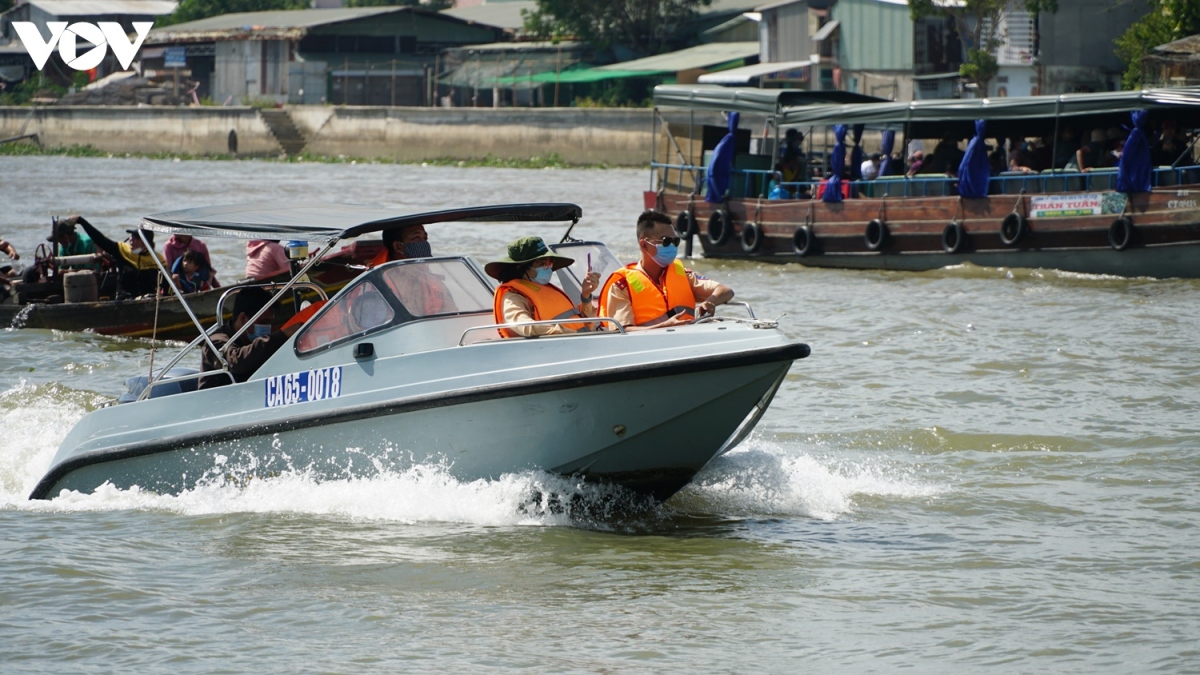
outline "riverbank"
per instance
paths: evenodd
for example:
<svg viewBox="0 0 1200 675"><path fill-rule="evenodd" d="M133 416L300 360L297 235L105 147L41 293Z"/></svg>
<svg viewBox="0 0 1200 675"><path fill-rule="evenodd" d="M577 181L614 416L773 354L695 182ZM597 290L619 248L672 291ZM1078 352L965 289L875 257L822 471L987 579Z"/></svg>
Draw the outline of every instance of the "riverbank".
<svg viewBox="0 0 1200 675"><path fill-rule="evenodd" d="M246 107L189 107L185 108L102 106L0 107L0 139L35 134L39 145L53 149L49 154L64 154L58 149L91 148L93 152L117 156L233 158L286 156L303 161L320 161L324 158L411 163L432 162L484 166L545 165L584 166L644 166L649 158L652 112L646 109L510 109L289 106L278 110Z"/></svg>
<svg viewBox="0 0 1200 675"><path fill-rule="evenodd" d="M57 157L154 159L181 161L256 161L296 163L353 164L361 163L376 164L410 164L480 168L561 169L569 168L598 169L617 168L607 164L570 164L558 155L534 156L523 159L486 156L482 158L464 160L444 157L418 161L404 161L386 158L377 158L319 155L305 151L295 155L270 155L258 157L221 153L206 155L167 152L147 153L114 153L88 145L78 145L67 147L47 147L28 142L0 143L0 156L20 157L25 156L53 156Z"/></svg>

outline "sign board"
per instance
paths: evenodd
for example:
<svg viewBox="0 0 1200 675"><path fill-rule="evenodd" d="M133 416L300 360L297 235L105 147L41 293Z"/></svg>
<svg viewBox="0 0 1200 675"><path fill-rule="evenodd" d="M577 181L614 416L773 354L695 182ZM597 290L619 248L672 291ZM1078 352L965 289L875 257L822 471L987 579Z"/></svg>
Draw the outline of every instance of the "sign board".
<svg viewBox="0 0 1200 675"><path fill-rule="evenodd" d="M1123 213L1127 196L1121 193L1083 193L1085 194L1031 196L1029 217L1034 218L1049 218Z"/></svg>
<svg viewBox="0 0 1200 675"><path fill-rule="evenodd" d="M174 47L167 47L164 52L164 68L179 68L186 67L186 47L180 46Z"/></svg>

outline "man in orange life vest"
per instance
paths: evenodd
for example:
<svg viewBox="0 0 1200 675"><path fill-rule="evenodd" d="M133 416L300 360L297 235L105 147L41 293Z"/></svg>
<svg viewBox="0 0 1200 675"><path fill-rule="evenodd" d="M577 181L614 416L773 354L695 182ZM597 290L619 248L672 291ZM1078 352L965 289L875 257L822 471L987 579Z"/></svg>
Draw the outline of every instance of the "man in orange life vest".
<svg viewBox="0 0 1200 675"><path fill-rule="evenodd" d="M575 260L551 252L540 237L524 237L508 245L508 257L488 263L485 267L485 273L501 282L495 293L494 312L495 322L499 324L516 324L546 320L597 316L591 296L599 284L599 274L590 270L582 282L580 303L576 304L559 288L550 283L554 271L571 265ZM596 330L598 323L572 322L552 325L525 325L500 329L502 337L530 337Z"/></svg>
<svg viewBox="0 0 1200 675"><path fill-rule="evenodd" d="M646 210L639 216L636 228L641 256L640 260L614 272L606 281L600 295L600 315L616 319L629 331L668 327L687 323L700 316L712 314L716 306L730 301L735 294L729 287L698 275L675 259L680 238L675 235L670 218L661 212Z"/></svg>
<svg viewBox="0 0 1200 675"><path fill-rule="evenodd" d="M442 278L421 269L422 274L404 277L405 287L394 289L402 302L417 316L425 316L457 311ZM385 250L380 252L368 265L373 268L391 261L432 257L432 252L424 225L414 224L405 227L388 229L382 232L382 238Z"/></svg>

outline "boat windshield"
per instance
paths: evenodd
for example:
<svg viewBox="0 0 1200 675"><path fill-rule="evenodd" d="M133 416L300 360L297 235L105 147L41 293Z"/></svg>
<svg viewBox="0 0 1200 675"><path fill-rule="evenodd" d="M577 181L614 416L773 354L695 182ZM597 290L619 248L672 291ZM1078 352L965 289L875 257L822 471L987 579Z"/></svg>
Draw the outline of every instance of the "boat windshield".
<svg viewBox="0 0 1200 675"><path fill-rule="evenodd" d="M295 342L297 354L304 355L413 320L439 316L492 311L493 291L462 258L426 259L395 262L370 271L332 300L309 325L302 329Z"/></svg>

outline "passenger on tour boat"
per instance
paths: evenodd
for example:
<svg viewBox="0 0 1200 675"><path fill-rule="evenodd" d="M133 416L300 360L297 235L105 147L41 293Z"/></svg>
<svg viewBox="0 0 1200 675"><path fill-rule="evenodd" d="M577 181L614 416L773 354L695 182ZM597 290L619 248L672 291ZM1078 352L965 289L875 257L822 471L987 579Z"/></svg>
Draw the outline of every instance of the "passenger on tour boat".
<svg viewBox="0 0 1200 675"><path fill-rule="evenodd" d="M273 307L265 312L251 330L239 337L232 347L225 351L225 356L233 382L245 382L303 325L298 322L273 331L272 326L274 316ZM234 299L231 322L224 323L210 338L217 350L223 349L233 335L248 323L256 313L270 302L272 296L262 288L250 287L238 291ZM222 363L205 344L201 357L202 371L207 372L222 370ZM204 389L231 384L229 375L221 374L200 378L198 389Z"/></svg>
<svg viewBox="0 0 1200 675"><path fill-rule="evenodd" d="M597 316L592 295L599 284L599 273L589 270L581 285L581 296L577 304L551 282L554 271L574 264L574 259L551 252L540 237L524 237L509 244L507 257L489 263L484 267L487 274L501 282L494 295L494 317L497 324L527 324L534 321ZM499 329L502 337L530 337L596 330L597 323L580 322L549 325L523 325Z"/></svg>
<svg viewBox="0 0 1200 675"><path fill-rule="evenodd" d="M189 249L178 258L171 267L172 278L182 293L189 293L205 291L221 287L205 257L197 250Z"/></svg>
<svg viewBox="0 0 1200 675"><path fill-rule="evenodd" d="M910 158L909 167L905 174L908 177L913 177L919 173L921 173L924 163L924 154L922 150L916 149Z"/></svg>
<svg viewBox="0 0 1200 675"><path fill-rule="evenodd" d="M247 243L247 256L246 277L256 280L264 280L284 274L291 274L291 262L284 247L276 240L252 240Z"/></svg>
<svg viewBox="0 0 1200 675"><path fill-rule="evenodd" d="M862 162L860 168L863 180L869 181L874 180L878 177L882 156L880 153L876 152L870 154L868 158Z"/></svg>
<svg viewBox="0 0 1200 675"><path fill-rule="evenodd" d="M1038 172L1037 162L1033 152L1028 149L1028 144L1021 138L1014 137L1008 140L1010 149L1007 171L1019 172L1029 174Z"/></svg>
<svg viewBox="0 0 1200 675"><path fill-rule="evenodd" d="M201 254L209 268L212 268L211 258L206 243L190 235L182 234L174 234L165 242L163 253L169 269L173 268L177 260L181 258L186 251L193 250Z"/></svg>
<svg viewBox="0 0 1200 675"><path fill-rule="evenodd" d="M734 296L733 289L697 274L675 259L680 238L674 232L671 219L660 211L646 210L638 218L636 228L641 259L614 272L606 281L600 295L600 315L616 319L629 331L668 327L684 324L715 311L715 306L729 302Z"/></svg>
<svg viewBox="0 0 1200 675"><path fill-rule="evenodd" d="M137 297L157 294L159 286L159 268L155 261L164 262L161 256L153 250L153 232L142 231L151 248L146 248L137 230L126 230L129 235L126 241L118 242L110 240L81 216L72 216L67 222L77 222L84 230L96 247L115 260L120 272L118 283L118 296Z"/></svg>
<svg viewBox="0 0 1200 675"><path fill-rule="evenodd" d="M75 225L79 216L72 216L60 219L55 225L52 236L47 238L48 242L55 245L55 255L61 257L83 255L94 255L96 250L95 244L87 234L77 232ZM86 269L99 270L99 264L88 264L84 265L71 265L66 269Z"/></svg>

